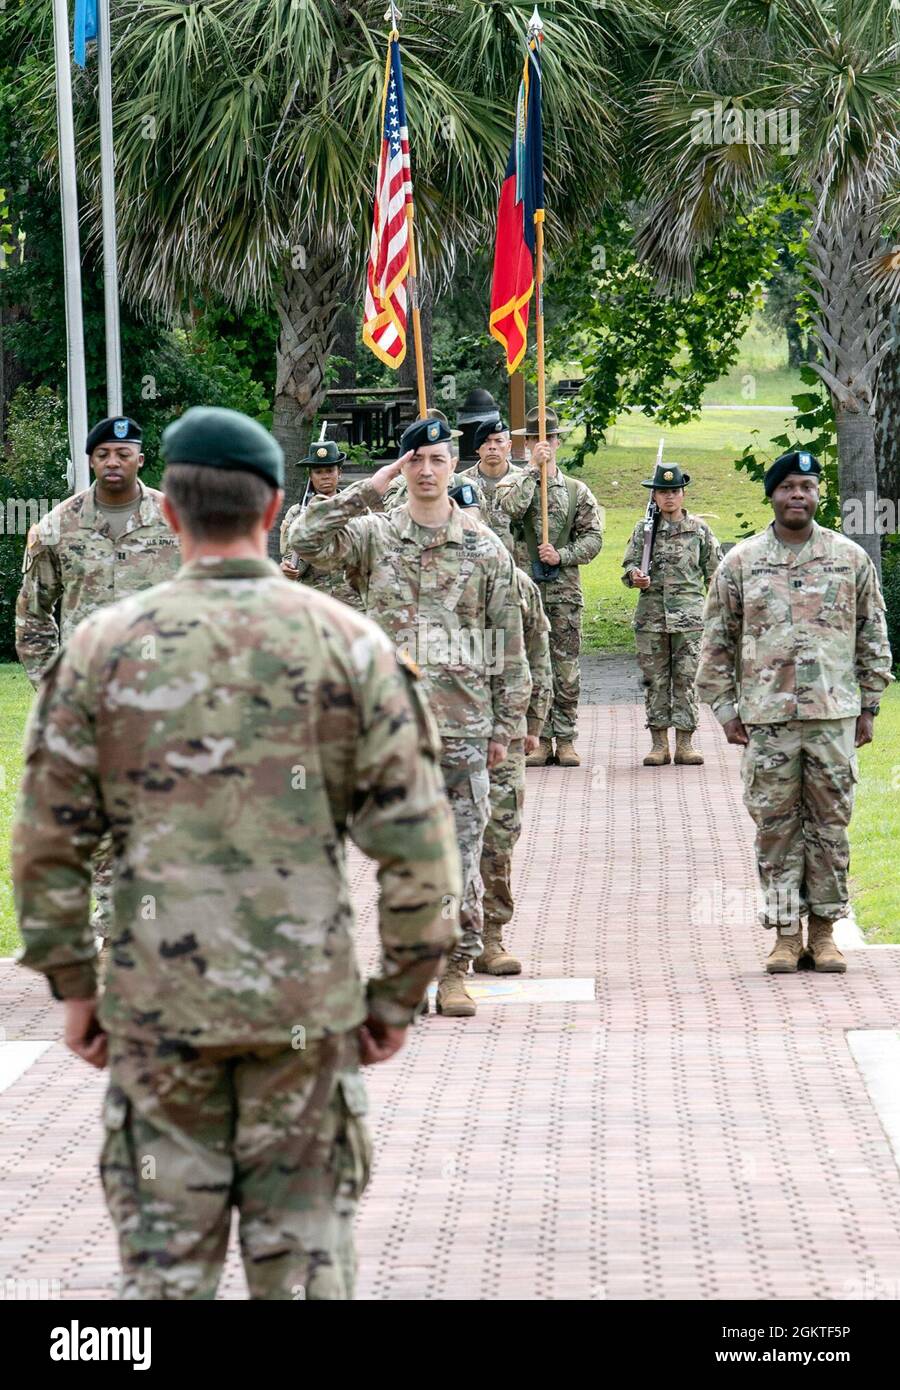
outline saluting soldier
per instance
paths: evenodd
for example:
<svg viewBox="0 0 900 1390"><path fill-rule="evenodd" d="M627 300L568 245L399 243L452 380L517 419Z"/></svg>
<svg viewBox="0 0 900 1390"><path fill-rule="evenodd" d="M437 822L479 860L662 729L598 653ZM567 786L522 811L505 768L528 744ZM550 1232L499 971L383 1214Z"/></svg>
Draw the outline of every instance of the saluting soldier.
<svg viewBox="0 0 900 1390"><path fill-rule="evenodd" d="M546 442L540 442L538 410L528 411L524 431L529 467L517 469L497 485L496 505L522 528L526 553L536 572L539 562L557 572L539 585L542 602L550 624L550 647L554 687L553 703L543 729L537 750L527 759L529 766L545 765L554 754L557 764L567 768L581 765L575 747L580 686L579 661L584 600L579 570L599 553L602 545L602 517L597 503L586 483L563 474L556 463L561 431L555 411L546 410ZM546 461L549 523L548 544L541 541L540 467Z"/></svg>
<svg viewBox="0 0 900 1390"><path fill-rule="evenodd" d="M351 1298L355 1268L351 1221L370 1169L365 1090L357 1068L393 1056L457 932L442 904L460 890L459 856L437 762L438 739L415 680L376 625L325 595L288 585L266 554L266 535L283 505L282 449L258 423L229 410L196 408L171 425L163 435L165 511L181 542L184 564L173 580L105 609L78 626L43 684L26 733L27 759L13 837L15 893L24 947L20 962L47 975L54 996L65 1001L65 1041L85 1061L110 1070L101 1174L122 1257L122 1298L147 1300L212 1299L226 1258L232 1206L239 1212L241 1253L252 1299ZM355 963L344 845L347 834L379 867L383 972L363 984ZM95 949L88 923L89 855L111 819L115 824L115 941L98 1010Z"/></svg>
<svg viewBox="0 0 900 1390"><path fill-rule="evenodd" d="M439 419L427 419L410 425L400 440L401 457L327 501L319 501L294 521L288 545L320 567L340 567L360 590L367 611L399 646L413 651L442 741L442 769L456 823L463 867L462 940L438 982L437 1011L453 1017L472 1016L476 1008L463 983L471 960L481 954L482 843L489 812L489 771L504 760L528 706L531 682L523 651L522 622L515 591L512 560L494 534L447 495L453 464L448 426ZM384 493L402 470L409 498L388 513L378 512Z"/></svg>
<svg viewBox="0 0 900 1390"><path fill-rule="evenodd" d="M763 903L760 921L778 934L765 966L769 973L794 973L804 952L801 920L808 918L807 952L816 970L841 973L847 966L833 939L833 923L848 913L849 824L858 774L856 748L871 742L881 694L892 678L884 604L874 566L864 550L851 539L814 522L819 500L820 462L809 452L793 451L778 458L766 472L764 483L775 517L767 530L736 545L719 566L707 597L698 681L699 698L710 704L729 742L743 747L743 800L756 825L756 858Z"/></svg>
<svg viewBox="0 0 900 1390"><path fill-rule="evenodd" d="M304 507L318 497L331 498L338 491L342 469L347 457L334 441L322 440L311 445L309 455L299 462L308 469L308 495L299 503L293 504L286 513L281 524L280 533L281 569L290 580L304 583L361 611L363 607L359 594L339 571L320 571L308 562L300 561L296 553L288 549L287 538L293 523Z"/></svg>
<svg viewBox="0 0 900 1390"><path fill-rule="evenodd" d="M510 462L511 438L508 428L499 415L479 423L474 433L473 445L478 456L478 463L462 471L458 476L477 484L481 499L481 518L499 537L510 553L516 558L516 547L512 535L512 523L510 517L497 505L497 487L500 482L521 470ZM520 563L527 564L527 556L521 556Z"/></svg>
<svg viewBox="0 0 900 1390"><path fill-rule="evenodd" d="M723 555L711 528L700 518L686 513L683 498L691 477L675 462L657 465L654 476L641 484L652 490L652 499L658 509L648 574L641 570L644 541L644 521L638 522L624 554L622 583L640 590L633 622L638 660L642 672L648 728L652 739L651 751L642 759L645 766L660 766L670 763L669 727L676 728L675 764L703 764L703 757L691 744L699 718L695 684L707 587Z"/></svg>
<svg viewBox="0 0 900 1390"><path fill-rule="evenodd" d="M441 410L433 410L427 418L439 421L448 432L448 445L450 449L452 461L452 470L448 485L448 494L459 488L464 480L464 474L456 470L459 459L457 441L463 435L461 430L451 428L447 417ZM381 500L382 510L389 512L408 501L408 488L405 476L401 473L390 484ZM476 486L477 502L480 511L484 510L484 501L480 490ZM413 424L423 422L421 418Z"/></svg>
<svg viewBox="0 0 900 1390"><path fill-rule="evenodd" d="M63 500L30 529L24 558L23 580L15 609L16 651L31 682L35 687L79 622L98 608L148 588L176 573L179 563L178 541L162 514L162 493L143 484L138 475L144 463L140 426L130 417L109 417L98 422L88 434L85 448L95 480L88 489ZM110 909L111 842L107 836L98 846L94 862L95 932L105 938L109 935Z"/></svg>

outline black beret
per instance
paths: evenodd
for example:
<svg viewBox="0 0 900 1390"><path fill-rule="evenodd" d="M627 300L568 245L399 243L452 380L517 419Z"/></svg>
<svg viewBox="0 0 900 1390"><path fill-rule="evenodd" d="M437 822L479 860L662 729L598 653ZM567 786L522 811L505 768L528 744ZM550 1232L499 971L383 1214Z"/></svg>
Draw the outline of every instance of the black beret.
<svg viewBox="0 0 900 1390"><path fill-rule="evenodd" d="M499 416L486 420L479 424L475 431L473 439L474 448L477 450L485 441L489 435L496 433L505 432L507 427Z"/></svg>
<svg viewBox="0 0 900 1390"><path fill-rule="evenodd" d="M160 452L167 463L200 465L232 471L247 471L262 477L274 488L282 488L284 481L284 459L281 447L271 434L258 422L239 412L220 407L193 407L167 427L162 436Z"/></svg>
<svg viewBox="0 0 900 1390"><path fill-rule="evenodd" d="M130 417L109 417L98 422L90 431L87 437L85 448L86 455L90 455L94 449L107 442L117 442L140 443L142 436L141 427Z"/></svg>
<svg viewBox="0 0 900 1390"><path fill-rule="evenodd" d="M771 497L775 489L785 478L794 473L817 477L821 476L821 467L818 459L807 451L792 451L781 456L769 467L764 476L764 488L767 496Z"/></svg>
<svg viewBox="0 0 900 1390"><path fill-rule="evenodd" d="M403 433L399 443L400 454L429 445L450 441L453 437L449 426L442 420L435 418L428 418L423 420L418 420L409 425Z"/></svg>

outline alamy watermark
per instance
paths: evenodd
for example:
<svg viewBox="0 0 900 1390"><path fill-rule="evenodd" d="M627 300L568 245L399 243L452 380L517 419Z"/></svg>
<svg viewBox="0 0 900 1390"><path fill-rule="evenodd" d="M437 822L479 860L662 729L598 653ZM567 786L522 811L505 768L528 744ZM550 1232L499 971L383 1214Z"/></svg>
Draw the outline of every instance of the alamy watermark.
<svg viewBox="0 0 900 1390"><path fill-rule="evenodd" d="M492 676L503 671L504 633L491 628L486 629L463 627L449 630L422 617L415 628L405 629L397 634L396 641L399 651L421 667L462 668L481 671Z"/></svg>
<svg viewBox="0 0 900 1390"><path fill-rule="evenodd" d="M32 526L40 521L59 504L61 499L53 499L17 498L6 498L5 507L0 504L0 532L9 535L27 535Z"/></svg>
<svg viewBox="0 0 900 1390"><path fill-rule="evenodd" d="M692 143L717 146L739 144L773 145L782 147L794 156L799 151L799 109L795 107L787 108L743 108L729 106L726 110L721 101L715 101L712 108L694 112L691 117L692 129L690 138Z"/></svg>

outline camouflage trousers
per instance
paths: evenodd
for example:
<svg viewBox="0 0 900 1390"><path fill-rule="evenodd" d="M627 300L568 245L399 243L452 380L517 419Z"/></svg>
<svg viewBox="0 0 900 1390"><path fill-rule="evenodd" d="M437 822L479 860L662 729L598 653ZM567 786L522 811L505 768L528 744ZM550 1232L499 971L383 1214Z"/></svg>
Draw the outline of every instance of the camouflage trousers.
<svg viewBox="0 0 900 1390"><path fill-rule="evenodd" d="M763 905L759 920L766 926L799 926L802 914L810 911L830 922L844 915L848 908L849 824L858 774L855 747L856 718L833 720L795 720L779 724L746 726L750 741L743 754L742 771L745 804L757 827L756 858Z"/></svg>
<svg viewBox="0 0 900 1390"><path fill-rule="evenodd" d="M450 805L453 814L462 863L463 890L459 913L462 940L453 952L456 959L474 959L482 953L482 903L484 888L480 868L484 833L489 816L490 783L487 768L487 742L444 738L442 742L441 765Z"/></svg>
<svg viewBox="0 0 900 1390"><path fill-rule="evenodd" d="M581 646L582 607L568 603L547 602L542 588L541 592L546 615L550 624L549 645L553 683L553 701L542 731L542 737L572 740L577 736L577 718L580 693L580 671L579 658Z"/></svg>
<svg viewBox="0 0 900 1390"><path fill-rule="evenodd" d="M107 834L100 839L92 858L92 892L94 900L94 906L91 917L91 926L94 934L108 940L111 933L113 921L112 888L113 848L111 836Z"/></svg>
<svg viewBox="0 0 900 1390"><path fill-rule="evenodd" d="M510 743L506 759L490 772L490 817L485 831L481 862L481 873L484 885L483 918L485 923L502 926L511 920L514 906L511 887L512 859L515 846L521 834L525 792L525 762L524 741L520 739Z"/></svg>
<svg viewBox="0 0 900 1390"><path fill-rule="evenodd" d="M119 1037L110 1038L110 1082L104 1105L105 1138L100 1167L108 1207L117 1230L123 1274L120 1298L146 1300L213 1300L226 1256L232 1207L238 1211L241 1254L252 1300L352 1299L355 1271L352 1224L358 1200L368 1181L371 1151L363 1116L366 1109L365 1086L357 1071L358 1043L356 1032L309 1043L305 1051L288 1047L173 1049L161 1057L153 1045Z"/></svg>
<svg viewBox="0 0 900 1390"><path fill-rule="evenodd" d="M695 691L695 683L701 643L701 631L667 632L636 630L635 635L636 651L644 685L647 728L671 728L693 731L698 724L698 704Z"/></svg>

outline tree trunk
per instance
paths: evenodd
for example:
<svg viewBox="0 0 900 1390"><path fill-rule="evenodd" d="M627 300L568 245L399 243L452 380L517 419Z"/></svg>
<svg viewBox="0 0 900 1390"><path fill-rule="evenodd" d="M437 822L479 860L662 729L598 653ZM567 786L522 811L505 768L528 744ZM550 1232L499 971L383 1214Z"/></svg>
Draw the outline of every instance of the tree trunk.
<svg viewBox="0 0 900 1390"><path fill-rule="evenodd" d="M793 369L799 368L804 359L804 355L801 330L796 320L790 320L785 324L785 329L788 347L788 368Z"/></svg>
<svg viewBox="0 0 900 1390"><path fill-rule="evenodd" d="M877 475L880 497L891 499L895 506L900 505L900 313L895 309L892 319L896 340L882 362L878 386L875 438Z"/></svg>
<svg viewBox="0 0 900 1390"><path fill-rule="evenodd" d="M296 501L302 492L301 481L305 471L297 462L307 454L313 418L323 403L326 391L325 372L338 330L340 311L346 297L347 275L343 260L331 252L313 258L304 266L288 265L276 296L276 306L281 325L276 357L276 382L273 415L273 434L284 449L286 507ZM269 550L274 556L278 550L278 523L269 537Z"/></svg>
<svg viewBox="0 0 900 1390"><path fill-rule="evenodd" d="M872 210L828 215L811 232L809 243L817 316L815 335L822 359L812 364L831 392L835 410L842 516L854 515L855 525L846 529L874 561L880 578L880 538L877 527L878 495L875 445L874 398L880 364L890 342L886 315L856 268L876 255L881 243L881 220Z"/></svg>
<svg viewBox="0 0 900 1390"><path fill-rule="evenodd" d="M430 282L419 275L420 304L426 397L429 408L435 407L442 408L447 414L447 407L440 401L436 401L433 374L433 293ZM417 391L417 379L414 334L411 309L410 309L406 356L398 371L398 385Z"/></svg>
<svg viewBox="0 0 900 1390"><path fill-rule="evenodd" d="M345 359L347 364L339 367L337 372L336 385L342 388L354 388L357 383L356 352L359 333L358 313L351 307L345 305L339 312L338 325L334 348L335 356Z"/></svg>

